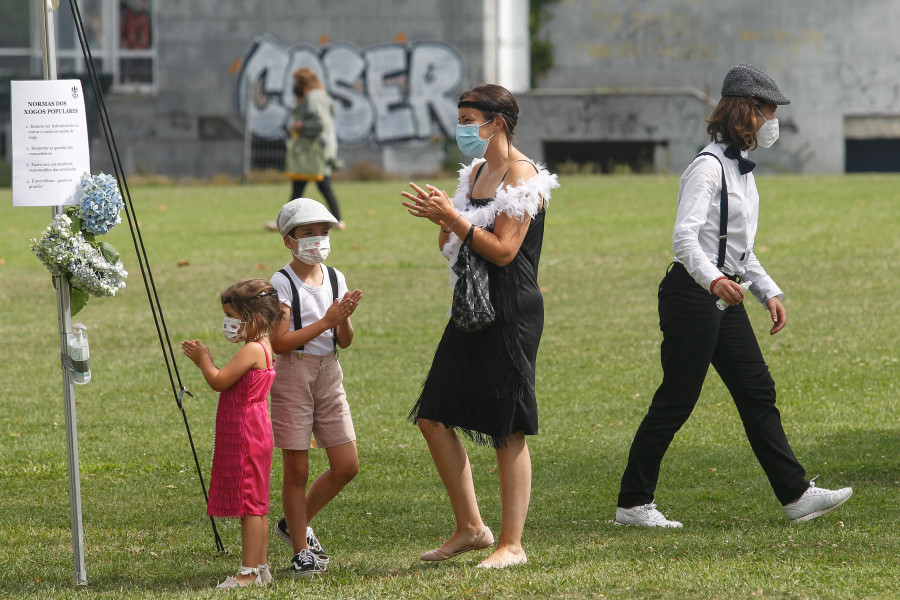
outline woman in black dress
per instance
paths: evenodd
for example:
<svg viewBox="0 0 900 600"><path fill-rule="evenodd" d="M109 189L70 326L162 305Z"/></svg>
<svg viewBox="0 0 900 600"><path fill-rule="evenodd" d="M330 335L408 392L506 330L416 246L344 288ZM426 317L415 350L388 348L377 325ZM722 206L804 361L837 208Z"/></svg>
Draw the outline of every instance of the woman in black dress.
<svg viewBox="0 0 900 600"><path fill-rule="evenodd" d="M543 236L545 210L552 189L558 187L557 177L532 162L512 145L519 107L511 93L501 86L485 84L460 95L457 140L461 152L476 160L461 169L458 188L453 198L433 186L410 185L415 193L401 192L407 200L402 203L413 216L425 218L440 227L438 244L451 266L451 285L456 280L452 269L463 241L471 234L471 250L487 260L491 301L497 314L494 323L479 332L467 333L448 322L421 394L410 413L410 419L419 425L449 496L456 522L455 532L443 545L420 556L425 561L442 561L468 551L490 547L494 542L493 534L481 519L468 458L457 431L480 444L494 446L497 455L502 507L502 526L496 550L477 567L502 568L527 562L520 542L530 498L531 463L524 435L536 435L538 426L535 390L535 362L543 324L543 302L536 278Z"/></svg>

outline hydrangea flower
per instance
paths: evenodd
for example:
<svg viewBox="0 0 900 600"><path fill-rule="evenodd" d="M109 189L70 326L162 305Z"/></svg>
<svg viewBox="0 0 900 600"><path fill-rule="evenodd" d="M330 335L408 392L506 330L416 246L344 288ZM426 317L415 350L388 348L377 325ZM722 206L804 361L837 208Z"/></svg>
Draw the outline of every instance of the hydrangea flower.
<svg viewBox="0 0 900 600"><path fill-rule="evenodd" d="M103 235L121 221L120 213L124 205L115 177L101 173L95 177L85 172L80 181L83 196L79 205L66 208L65 212L55 216L40 238L31 240L31 250L48 269L52 275L66 278L71 288L70 302L73 316L86 304L89 296L114 296L118 290L125 287L126 272L115 248L108 243L96 240L95 236Z"/></svg>
<svg viewBox="0 0 900 600"><path fill-rule="evenodd" d="M102 172L98 175L92 176L88 173L84 173L80 181L83 196L75 214L82 219L81 230L94 235L102 235L121 222L120 212L125 207L115 178Z"/></svg>
<svg viewBox="0 0 900 600"><path fill-rule="evenodd" d="M114 296L117 290L124 287L127 274L114 249L106 244L107 253L114 257L111 262L95 244L88 242L80 231L72 232L72 220L64 213L55 216L40 238L31 240L31 250L53 275L67 277L71 286L94 296Z"/></svg>

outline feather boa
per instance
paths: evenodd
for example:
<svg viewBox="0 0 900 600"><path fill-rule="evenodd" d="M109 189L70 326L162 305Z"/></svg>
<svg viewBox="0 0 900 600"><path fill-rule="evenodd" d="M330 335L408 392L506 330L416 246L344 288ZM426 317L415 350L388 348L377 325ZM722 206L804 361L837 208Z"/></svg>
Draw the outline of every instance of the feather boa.
<svg viewBox="0 0 900 600"><path fill-rule="evenodd" d="M557 175L550 173L544 165L537 164L538 173L526 181L520 178L515 184L499 185L495 193L493 202L481 207L469 205L470 187L469 179L475 167L482 163L485 159L478 159L460 169L458 186L452 201L459 213L477 227L492 228L495 222L496 216L502 213L509 217L522 221L527 213L532 219L536 216L542 205L546 207L549 203L552 189L559 187ZM449 260L449 283L451 288L455 286L457 277L453 270L458 256L461 240L455 233L451 233L441 252Z"/></svg>

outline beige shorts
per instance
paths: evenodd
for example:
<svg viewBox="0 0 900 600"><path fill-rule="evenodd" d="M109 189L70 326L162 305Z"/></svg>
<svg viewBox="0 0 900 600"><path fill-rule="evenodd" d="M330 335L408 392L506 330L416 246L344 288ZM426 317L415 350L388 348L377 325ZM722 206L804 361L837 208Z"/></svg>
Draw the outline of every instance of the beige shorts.
<svg viewBox="0 0 900 600"><path fill-rule="evenodd" d="M317 447L328 448L356 440L355 433L343 384L343 373L339 362L333 353L325 356L291 353L276 355L275 366L276 376L271 389L270 404L274 444L277 448L295 450L309 450L311 443L311 436L315 436Z"/></svg>

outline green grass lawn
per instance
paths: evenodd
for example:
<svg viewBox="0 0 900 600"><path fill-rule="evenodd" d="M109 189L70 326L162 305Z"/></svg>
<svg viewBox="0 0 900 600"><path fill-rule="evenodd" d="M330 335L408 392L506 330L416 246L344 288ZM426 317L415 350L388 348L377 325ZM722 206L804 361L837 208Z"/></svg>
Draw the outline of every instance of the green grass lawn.
<svg viewBox="0 0 900 600"><path fill-rule="evenodd" d="M790 527L750 449L728 394L713 372L692 418L677 436L663 464L657 502L685 529L660 531L613 527L616 493L631 439L660 379L655 288L671 258L671 231L678 180L676 176L566 176L550 204L540 276L547 315L536 375L542 434L529 440L534 468L532 503L524 539L529 565L498 573L473 568L487 550L431 566L416 558L452 532L452 513L422 438L404 419L417 394L446 318L450 295L434 227L408 216L399 204L403 182L341 183L336 186L349 229L334 233L330 263L365 293L354 318L356 342L341 355L359 443L360 474L313 523L332 560L327 575L295 582L283 574L291 552L273 537L269 548L276 584L235 593L247 598L815 598L896 598L900 592L900 426L898 422L898 365L897 266L900 255L900 176L763 176L758 184L764 201L756 254L787 294L788 328L770 337L768 314L755 303L750 315L778 386L780 410L795 453L822 487L854 486L855 494L847 505L812 522ZM74 587L55 292L47 273L27 247L50 220L50 208L12 208L9 189L0 191L0 598L220 598L212 587L239 566L239 523L217 520L229 555L217 555L180 413L175 403L126 223L105 237L122 252L129 286L112 299L93 299L75 319L89 327L93 382L76 388L88 588ZM235 349L222 338L219 292L239 278L268 277L291 258L278 236L262 228L288 197L288 185L241 187L140 187L132 194L172 344L199 336L223 363ZM194 395L185 404L207 481L216 399L194 366L178 352L179 377ZM485 521L497 532L501 513L493 451L470 446L470 457ZM280 516L280 455L273 464L272 517ZM324 452L313 452L312 471L324 469Z"/></svg>

